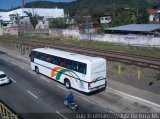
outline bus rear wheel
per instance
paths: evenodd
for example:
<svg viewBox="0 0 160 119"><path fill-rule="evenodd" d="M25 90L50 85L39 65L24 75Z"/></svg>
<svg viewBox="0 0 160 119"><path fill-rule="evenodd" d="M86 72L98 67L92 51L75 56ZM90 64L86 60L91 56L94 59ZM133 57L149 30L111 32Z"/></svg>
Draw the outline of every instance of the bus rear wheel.
<svg viewBox="0 0 160 119"><path fill-rule="evenodd" d="M39 74L39 70L37 66L35 67L35 71L38 75Z"/></svg>
<svg viewBox="0 0 160 119"><path fill-rule="evenodd" d="M66 88L69 89L71 88L71 85L69 80L65 80L65 82L64 83Z"/></svg>

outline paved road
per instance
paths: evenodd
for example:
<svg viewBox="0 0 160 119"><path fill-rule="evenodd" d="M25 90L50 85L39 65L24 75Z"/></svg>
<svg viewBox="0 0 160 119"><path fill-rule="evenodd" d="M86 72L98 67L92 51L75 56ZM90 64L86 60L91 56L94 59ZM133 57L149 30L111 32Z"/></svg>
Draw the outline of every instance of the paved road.
<svg viewBox="0 0 160 119"><path fill-rule="evenodd" d="M69 115L66 113L73 113L73 111L65 107L63 104L64 97L66 96L67 92L61 85L61 84L57 85L53 83L49 83L49 80L47 81L41 79L36 75L38 74L31 73L24 70L23 70L17 66L15 66L12 64L1 59L0 60L0 70L2 70L7 73L8 76L12 79L12 83L9 85L2 86L0 92L0 99L10 106L11 108L24 117L28 116L30 116L24 113L32 113L33 118L35 116L39 118L40 118L42 114L39 115L37 114L34 115L34 113L53 113L48 115L53 116L57 118L62 117L61 112L65 117L70 118L75 118L74 115ZM111 110L107 110L92 102L87 101L82 97L75 94L75 99L79 107L78 113L101 113L108 112ZM46 114L42 116L47 116L47 114Z"/></svg>
<svg viewBox="0 0 160 119"><path fill-rule="evenodd" d="M41 75L36 74L32 71L30 67L30 63L28 59L18 55L14 52L8 50L8 53L0 52L0 70L4 70L12 79L13 81L11 85L7 85L0 88L0 98L13 109L18 113L24 117L32 116L32 118L39 118L45 116L53 116L57 118L74 118L78 115L70 115L74 112L63 106L63 100L67 92L65 88L60 84L48 78ZM116 87L114 91L110 88L107 89L106 92L102 92L91 96L87 96L77 92L77 91L72 90L76 96L76 100L80 108L78 111L78 113L84 112L87 113L97 112L96 113L108 112L129 113L135 113L140 112L145 113L160 112L160 106L156 106L149 102L144 101L140 99L134 98L134 93L133 96L129 96L122 92L118 91L120 89L124 89L124 92L136 92L144 97L147 96L142 91L129 86L124 85L111 82L109 81L109 87ZM146 94L153 99L154 95L147 92ZM158 98L155 100L159 101ZM160 96L155 96L158 97Z"/></svg>

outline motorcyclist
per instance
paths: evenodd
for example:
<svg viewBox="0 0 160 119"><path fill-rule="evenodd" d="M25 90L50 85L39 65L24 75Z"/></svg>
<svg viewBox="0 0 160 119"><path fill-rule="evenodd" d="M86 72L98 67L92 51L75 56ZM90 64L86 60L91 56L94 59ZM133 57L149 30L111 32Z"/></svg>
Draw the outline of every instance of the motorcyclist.
<svg viewBox="0 0 160 119"><path fill-rule="evenodd" d="M72 103L74 99L73 93L72 92L68 92L70 93L66 96L66 100L68 104Z"/></svg>

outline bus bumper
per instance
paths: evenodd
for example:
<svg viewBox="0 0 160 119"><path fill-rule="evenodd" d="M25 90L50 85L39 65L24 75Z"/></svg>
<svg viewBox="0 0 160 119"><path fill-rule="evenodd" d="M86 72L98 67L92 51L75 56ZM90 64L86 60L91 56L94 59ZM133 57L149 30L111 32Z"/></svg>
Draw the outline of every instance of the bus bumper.
<svg viewBox="0 0 160 119"><path fill-rule="evenodd" d="M106 85L108 84L104 84L96 87L90 88L89 87L89 92L93 92L98 90L103 89L105 90L106 89Z"/></svg>

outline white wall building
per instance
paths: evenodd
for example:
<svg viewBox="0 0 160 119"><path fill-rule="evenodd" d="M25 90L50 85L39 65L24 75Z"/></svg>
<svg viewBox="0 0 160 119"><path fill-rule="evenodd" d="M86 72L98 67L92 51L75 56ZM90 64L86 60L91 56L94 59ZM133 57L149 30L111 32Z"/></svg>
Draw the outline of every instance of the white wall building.
<svg viewBox="0 0 160 119"><path fill-rule="evenodd" d="M87 40L102 41L106 42L117 43L121 44L137 46L148 47L156 47L160 48L160 24L130 24L126 25L109 28L106 28L105 31L107 33L103 34L80 34L79 39L82 40Z"/></svg>
<svg viewBox="0 0 160 119"><path fill-rule="evenodd" d="M42 20L38 21L38 24L36 25L36 29L49 29L49 21L47 20Z"/></svg>
<svg viewBox="0 0 160 119"><path fill-rule="evenodd" d="M3 30L6 31L10 31L6 33L11 33L9 32L13 31L13 30L12 26L13 27L18 27L17 18L16 20L16 16L17 14L20 18L19 20L19 24L21 28L22 29L27 29L25 30L33 29L29 19L24 11L29 12L35 15L35 14L44 19L38 20L38 25L37 23L36 29L47 29L49 28L49 24L48 19L57 18L63 18L64 16L64 9L54 8L20 8L15 10L4 12L0 12L0 21L3 22L3 28L10 29L8 30ZM17 31L17 28L15 28L14 29L15 30L16 29Z"/></svg>
<svg viewBox="0 0 160 119"><path fill-rule="evenodd" d="M100 23L102 24L106 23L110 23L111 21L111 15L107 15L100 17Z"/></svg>
<svg viewBox="0 0 160 119"><path fill-rule="evenodd" d="M150 22L160 22L160 21L158 17L160 17L158 16L160 14L160 10L149 9L148 12L150 15L149 15L149 20ZM156 18L157 17L157 18ZM158 19L157 18L158 18Z"/></svg>
<svg viewBox="0 0 160 119"><path fill-rule="evenodd" d="M31 14L36 14L40 16L40 17L49 18L55 18L64 17L64 9L54 8L21 8L19 9L18 9L6 12L0 12L1 19L4 21L10 21L10 19L9 15L14 14L18 14L20 16L28 16L23 12L25 11L33 13Z"/></svg>

